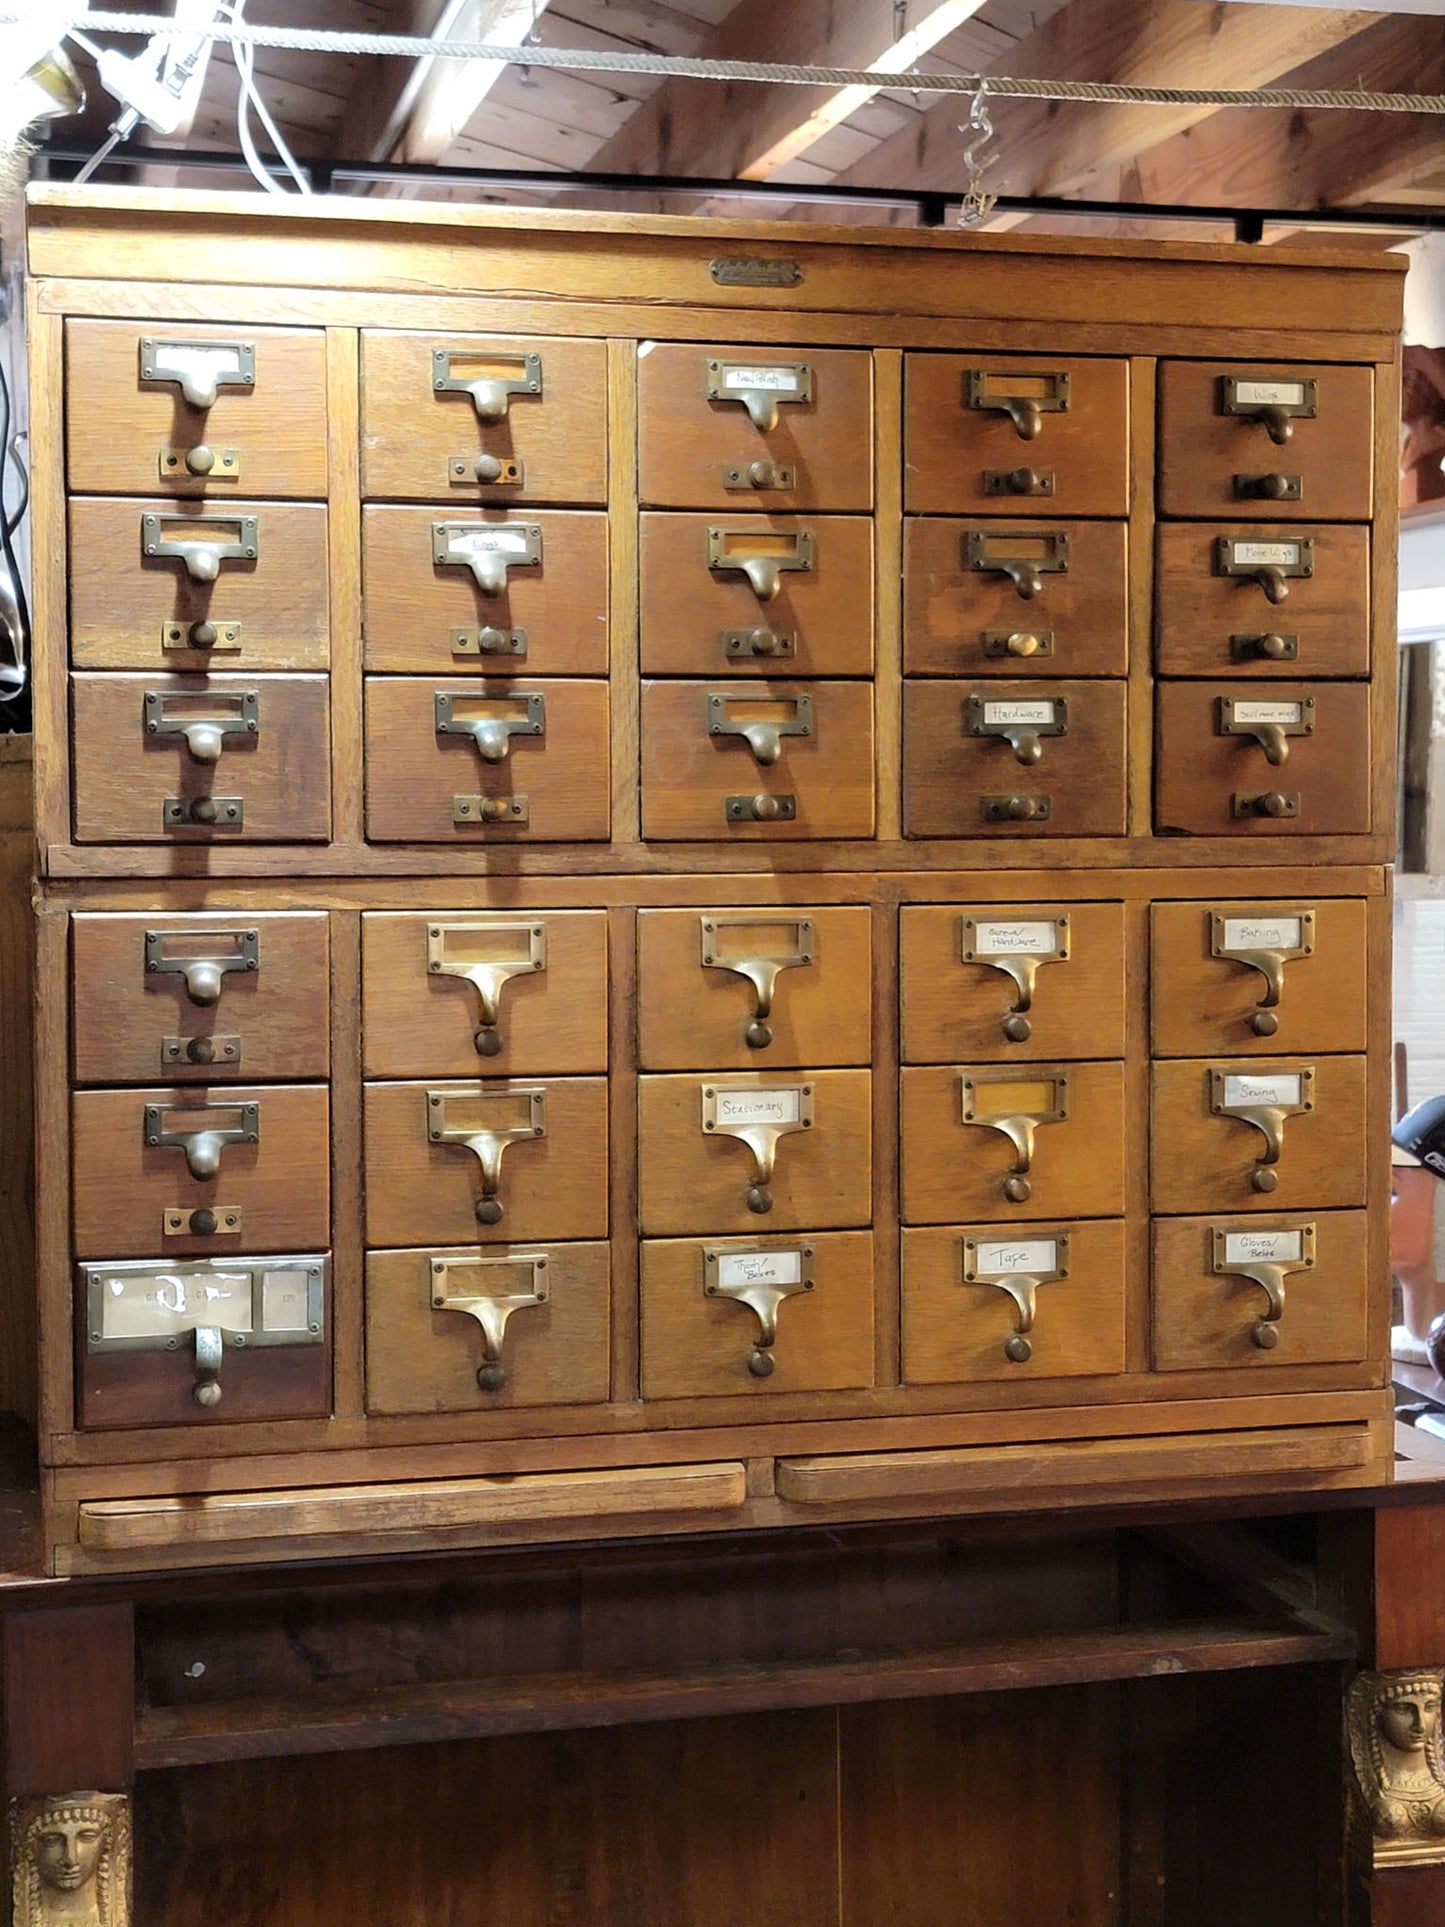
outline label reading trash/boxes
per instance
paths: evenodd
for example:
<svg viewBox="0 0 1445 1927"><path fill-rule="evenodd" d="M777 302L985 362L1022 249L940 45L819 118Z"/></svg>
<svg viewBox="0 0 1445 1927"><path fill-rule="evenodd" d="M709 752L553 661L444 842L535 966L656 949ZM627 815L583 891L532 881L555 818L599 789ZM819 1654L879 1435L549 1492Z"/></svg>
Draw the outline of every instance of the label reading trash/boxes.
<svg viewBox="0 0 1445 1927"><path fill-rule="evenodd" d="M802 1281L802 1258L800 1250L794 1249L735 1252L719 1255L717 1269L718 1287L724 1291L755 1285L791 1286Z"/></svg>
<svg viewBox="0 0 1445 1927"><path fill-rule="evenodd" d="M1264 1231L1243 1230L1227 1232L1224 1239L1224 1262L1229 1265L1260 1263L1300 1263L1303 1257L1303 1233L1299 1230L1288 1231L1284 1230Z"/></svg>

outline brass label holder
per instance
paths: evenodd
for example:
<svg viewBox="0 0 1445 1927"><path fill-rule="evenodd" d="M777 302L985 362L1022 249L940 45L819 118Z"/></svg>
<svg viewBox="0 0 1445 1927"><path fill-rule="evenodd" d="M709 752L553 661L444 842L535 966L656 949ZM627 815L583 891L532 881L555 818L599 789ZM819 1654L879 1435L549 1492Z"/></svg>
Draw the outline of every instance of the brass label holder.
<svg viewBox="0 0 1445 1927"><path fill-rule="evenodd" d="M1286 1278L1291 1274L1313 1268L1316 1254L1316 1224L1281 1220L1244 1224L1214 1225L1211 1229L1211 1269L1214 1275L1242 1278L1258 1286L1265 1293L1266 1309L1250 1328L1251 1343L1262 1350L1272 1350L1278 1345L1279 1327L1284 1315Z"/></svg>
<svg viewBox="0 0 1445 1927"><path fill-rule="evenodd" d="M758 1322L758 1339L745 1360L750 1374L758 1379L772 1376L776 1363L774 1352L780 1309L789 1296L814 1291L814 1245L805 1243L743 1248L733 1244L703 1246L703 1292L706 1297L729 1299L751 1311Z"/></svg>
<svg viewBox="0 0 1445 1927"><path fill-rule="evenodd" d="M224 975L235 972L256 973L260 967L259 927L228 931L148 930L144 937L144 963L147 976L178 974L183 977L190 1002L203 1006L215 1005L222 992ZM202 951L197 948L201 945L215 946Z"/></svg>
<svg viewBox="0 0 1445 1927"><path fill-rule="evenodd" d="M190 1177L202 1182L218 1176L224 1151L228 1145L254 1145L261 1141L259 1103L253 1101L236 1103L220 1102L187 1107L176 1104L145 1103L142 1114L142 1143L148 1149L180 1149L184 1153ZM214 1121L185 1128L176 1125L174 1119L185 1117L211 1119L229 1118L235 1121L223 1124Z"/></svg>
<svg viewBox="0 0 1445 1927"><path fill-rule="evenodd" d="M470 737L484 763L496 764L509 757L513 736L542 736L545 732L545 698L542 693L494 695L471 691L438 691L434 693L434 725L437 736L456 735Z"/></svg>
<svg viewBox="0 0 1445 1927"><path fill-rule="evenodd" d="M428 1297L432 1310L472 1317L482 1333L483 1363L475 1374L479 1389L490 1392L501 1391L508 1379L502 1356L507 1326L514 1313L546 1305L549 1297L548 1258L544 1252L490 1256L479 1250L446 1256L433 1254L429 1261Z"/></svg>
<svg viewBox="0 0 1445 1927"><path fill-rule="evenodd" d="M142 721L147 737L183 736L189 756L198 763L214 764L220 760L227 736L255 737L260 728L258 691L185 691L145 691L143 698Z"/></svg>
<svg viewBox="0 0 1445 1927"><path fill-rule="evenodd" d="M1290 1116L1306 1114L1314 1110L1312 1065L1247 1063L1209 1066L1209 1101L1211 1114L1235 1119L1257 1130L1265 1142L1250 1179L1253 1190L1271 1193L1279 1183L1276 1168L1282 1157L1285 1123Z"/></svg>
<svg viewBox="0 0 1445 1927"><path fill-rule="evenodd" d="M1067 573L1069 566L1069 534L1064 530L1008 532L969 530L964 540L964 564L968 571L1004 574L1011 579L1020 598L1031 601L1043 592L1043 576L1052 573Z"/></svg>
<svg viewBox="0 0 1445 1927"><path fill-rule="evenodd" d="M1304 906L1261 906L1245 915L1216 908L1210 912L1210 956L1217 959L1230 961L1258 972L1264 978L1265 992L1249 1021L1254 1034L1272 1037L1280 1027L1276 1011L1282 997L1285 963L1313 955L1315 910Z"/></svg>
<svg viewBox="0 0 1445 1927"><path fill-rule="evenodd" d="M754 427L767 434L777 427L779 403L809 403L812 399L812 370L807 362L764 363L709 359L705 367L704 397L710 402L737 402L745 408Z"/></svg>
<svg viewBox="0 0 1445 1927"><path fill-rule="evenodd" d="M484 1087L466 1093L426 1090L428 1141L437 1144L460 1144L477 1158L481 1172L481 1193L474 1208L479 1224L496 1224L504 1216L500 1190L503 1155L513 1143L543 1139L547 1134L546 1090L539 1087L497 1090ZM469 1119L458 1115L464 1105L474 1113ZM484 1116L492 1120L483 1124L477 1120Z"/></svg>
<svg viewBox="0 0 1445 1927"><path fill-rule="evenodd" d="M479 420L490 424L506 420L512 396L543 394L543 367L540 353L479 349L467 350L432 349L432 387L435 394L458 392L470 396ZM457 363L470 364L478 373L458 372Z"/></svg>
<svg viewBox="0 0 1445 1927"><path fill-rule="evenodd" d="M705 699L705 714L710 737L740 737L745 741L759 766L767 767L777 762L781 754L784 738L809 738L813 732L813 704L811 696L802 694L762 696L750 692L741 694L709 693ZM792 707L791 719L732 716L733 706L759 708Z"/></svg>
<svg viewBox="0 0 1445 1927"><path fill-rule="evenodd" d="M1032 1195L1030 1176L1035 1156L1037 1127L1068 1119L1069 1073L1058 1066L1029 1066L1026 1072L1018 1068L969 1068L960 1072L960 1121L966 1126L977 1126L998 1131L1008 1139L1016 1154L1002 1185L1002 1196L1010 1203L1023 1203Z"/></svg>
<svg viewBox="0 0 1445 1927"><path fill-rule="evenodd" d="M1265 540L1254 537L1218 536L1214 544L1214 572L1216 576L1247 578L1257 582L1272 605L1282 604L1288 597L1290 580L1311 578L1314 573L1314 539L1302 537L1285 540Z"/></svg>
<svg viewBox="0 0 1445 1927"><path fill-rule="evenodd" d="M431 523L432 559L435 566L461 566L469 570L481 595L490 598L501 598L508 590L508 572L513 568L541 568L543 559L543 533L540 525L533 523L436 520Z"/></svg>
<svg viewBox="0 0 1445 1927"><path fill-rule="evenodd" d="M705 968L729 971L744 978L754 989L754 1011L742 1034L749 1049L765 1049L773 1040L773 1031L767 1020L771 1016L778 978L783 970L813 964L815 931L812 919L804 917L771 918L761 915L728 917L705 916L699 919L701 962ZM776 933L778 941L765 945L757 940L767 933ZM735 939L730 933L756 933L747 943Z"/></svg>
<svg viewBox="0 0 1445 1927"><path fill-rule="evenodd" d="M1004 413L1009 416L1020 439L1032 442L1042 433L1044 413L1067 413L1070 406L1070 377L1067 371L1000 373L970 369L965 376L965 405L971 410Z"/></svg>
<svg viewBox="0 0 1445 1927"><path fill-rule="evenodd" d="M504 1045L499 1030L501 998L507 983L519 975L536 975L546 970L546 926L541 923L505 922L428 924L426 939L426 967L429 975L454 977L468 982L477 994L481 1020L474 1034L475 1049L482 1056L498 1055Z"/></svg>
<svg viewBox="0 0 1445 1927"><path fill-rule="evenodd" d="M213 518L181 516L177 514L143 512L140 518L140 540L143 559L181 562L191 580L208 584L217 580L223 561L255 562L259 556L258 518L254 515L220 515ZM170 530L184 530L188 533L166 533Z"/></svg>
<svg viewBox="0 0 1445 1927"><path fill-rule="evenodd" d="M142 337L139 343L139 372L141 381L177 384L187 405L203 413L215 404L220 388L255 389L254 344L242 341L227 343Z"/></svg>
<svg viewBox="0 0 1445 1927"><path fill-rule="evenodd" d="M751 1155L752 1175L745 1199L749 1211L764 1215L773 1208L772 1186L778 1142L785 1136L812 1129L814 1121L814 1091L811 1082L765 1087L754 1084L713 1082L700 1087L701 1129L705 1135L728 1135L743 1143Z"/></svg>
<svg viewBox="0 0 1445 1927"><path fill-rule="evenodd" d="M732 529L712 525L707 532L707 564L713 572L742 572L760 603L772 602L782 593L784 573L813 571L814 563L813 533L807 529L759 532L756 528Z"/></svg>
<svg viewBox="0 0 1445 1927"><path fill-rule="evenodd" d="M1273 767L1281 767L1289 757L1289 737L1309 737L1314 732L1315 698L1306 696L1287 700L1229 697L1217 698L1217 730L1220 735L1253 738L1264 751L1267 762Z"/></svg>
<svg viewBox="0 0 1445 1927"><path fill-rule="evenodd" d="M1264 426L1272 442L1282 447L1292 439L1294 419L1316 419L1318 410L1318 385L1315 379L1278 380L1225 376L1220 378L1217 407L1220 414L1255 421Z"/></svg>
<svg viewBox="0 0 1445 1927"><path fill-rule="evenodd" d="M965 1234L961 1241L961 1283L993 1287L1007 1294L1015 1308L1013 1328L1002 1347L1005 1357L1012 1363L1027 1363L1034 1351L1030 1337L1037 1315L1037 1292L1040 1286L1069 1277L1069 1231L1055 1228L1031 1228L1026 1235L1011 1240L977 1233Z"/></svg>
<svg viewBox="0 0 1445 1927"><path fill-rule="evenodd" d="M1002 1035L1010 1042L1023 1043L1032 1035L1028 1014L1032 1008L1038 969L1044 965L1066 961L1070 955L1070 920L1067 912L1022 910L1010 916L966 914L959 919L960 961L998 970L1011 978L1016 988L1015 1002L1001 1020Z"/></svg>
<svg viewBox="0 0 1445 1927"><path fill-rule="evenodd" d="M1009 742L1017 762L1026 767L1038 763L1043 756L1042 739L1064 736L1068 730L1068 699L1062 696L1001 699L973 692L964 701L964 723L969 736Z"/></svg>

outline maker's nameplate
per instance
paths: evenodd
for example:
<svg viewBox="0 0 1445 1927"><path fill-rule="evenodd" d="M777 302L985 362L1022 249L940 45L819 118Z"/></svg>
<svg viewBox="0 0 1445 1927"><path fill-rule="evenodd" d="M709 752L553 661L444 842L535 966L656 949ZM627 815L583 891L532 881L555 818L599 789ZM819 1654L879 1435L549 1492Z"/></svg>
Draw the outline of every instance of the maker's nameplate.
<svg viewBox="0 0 1445 1927"><path fill-rule="evenodd" d="M1291 916L1270 919L1224 918L1222 926L1222 950L1225 954L1246 951L1287 951L1300 949L1303 939L1302 917Z"/></svg>
<svg viewBox="0 0 1445 1927"><path fill-rule="evenodd" d="M1266 1075L1225 1075L1223 1105L1226 1110L1254 1106L1293 1107L1303 1103L1303 1080L1300 1073L1275 1073Z"/></svg>
<svg viewBox="0 0 1445 1927"><path fill-rule="evenodd" d="M982 706L984 727L1001 727L1052 725L1056 719L1055 703L1051 700L1028 701L985 701Z"/></svg>
<svg viewBox="0 0 1445 1927"><path fill-rule="evenodd" d="M1302 1263L1304 1255L1304 1233L1299 1229L1263 1231L1245 1230L1227 1232L1224 1237L1224 1263L1231 1265L1270 1263Z"/></svg>
<svg viewBox="0 0 1445 1927"><path fill-rule="evenodd" d="M167 1337L205 1324L232 1333L250 1333L253 1323L253 1299L251 1272L106 1274L101 1281L99 1339ZM305 1274L301 1274L303 1312L305 1305Z"/></svg>
<svg viewBox="0 0 1445 1927"><path fill-rule="evenodd" d="M1233 397L1238 406L1303 406L1306 400L1305 384L1301 382L1285 382L1236 379L1233 386Z"/></svg>
<svg viewBox="0 0 1445 1927"><path fill-rule="evenodd" d="M1242 725L1298 725L1304 721L1303 704L1299 701L1261 701L1236 699L1231 707L1234 723Z"/></svg>
<svg viewBox="0 0 1445 1927"><path fill-rule="evenodd" d="M714 257L709 265L711 279L720 286L793 287L800 285L804 278L804 270L797 261L782 258L732 257Z"/></svg>
<svg viewBox="0 0 1445 1927"><path fill-rule="evenodd" d="M725 1292L758 1285L783 1287L801 1284L803 1280L802 1254L799 1248L787 1249L720 1253L717 1264L717 1282L719 1290Z"/></svg>
<svg viewBox="0 0 1445 1927"><path fill-rule="evenodd" d="M977 957L1013 955L1036 955L1057 953L1060 947L1059 924L1053 919L1008 922L994 921L977 923L974 928L973 954Z"/></svg>
<svg viewBox="0 0 1445 1927"><path fill-rule="evenodd" d="M718 1128L757 1125L789 1125L799 1123L802 1114L801 1093L798 1088L759 1090L729 1090L721 1087L716 1094L714 1114Z"/></svg>
<svg viewBox="0 0 1445 1927"><path fill-rule="evenodd" d="M1058 1268L1058 1240L1051 1238L1021 1240L990 1240L978 1242L973 1260L972 1275L976 1278L1004 1277L1056 1272Z"/></svg>
<svg viewBox="0 0 1445 1927"><path fill-rule="evenodd" d="M1231 558L1236 566L1262 566L1291 567L1299 565L1301 558L1301 545L1297 542L1281 542L1275 543L1235 541L1230 546Z"/></svg>

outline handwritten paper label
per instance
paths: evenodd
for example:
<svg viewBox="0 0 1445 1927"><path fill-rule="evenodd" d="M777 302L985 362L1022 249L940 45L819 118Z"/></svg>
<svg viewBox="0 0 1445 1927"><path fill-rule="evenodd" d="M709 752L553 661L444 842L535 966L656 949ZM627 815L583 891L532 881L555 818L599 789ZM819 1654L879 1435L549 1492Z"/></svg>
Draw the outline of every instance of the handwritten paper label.
<svg viewBox="0 0 1445 1927"><path fill-rule="evenodd" d="M1257 724L1291 725L1301 723L1303 718L1302 702L1296 701L1254 701L1234 700L1232 712L1235 723L1252 725Z"/></svg>
<svg viewBox="0 0 1445 1927"><path fill-rule="evenodd" d="M1303 1234L1300 1230L1288 1231L1250 1231L1226 1232L1224 1258L1226 1264L1267 1263L1299 1263L1303 1256Z"/></svg>
<svg viewBox="0 0 1445 1927"><path fill-rule="evenodd" d="M455 556L498 554L525 556L530 552L530 539L526 529L503 526L497 527L447 531L448 554Z"/></svg>
<svg viewBox="0 0 1445 1927"><path fill-rule="evenodd" d="M985 702L983 706L983 719L985 727L1002 727L1052 725L1055 719L1055 703L1051 701L1005 701Z"/></svg>
<svg viewBox="0 0 1445 1927"><path fill-rule="evenodd" d="M1236 380L1234 394L1237 404L1247 406L1302 406L1305 400L1305 390L1303 382L1289 382L1246 380Z"/></svg>
<svg viewBox="0 0 1445 1927"><path fill-rule="evenodd" d="M1302 921L1299 916L1268 919L1226 918L1223 923L1223 952L1230 953L1252 950L1297 950L1302 944Z"/></svg>
<svg viewBox="0 0 1445 1927"><path fill-rule="evenodd" d="M784 1287L802 1283L802 1259L799 1249L725 1253L719 1256L717 1271L719 1289L726 1290L761 1285Z"/></svg>
<svg viewBox="0 0 1445 1927"><path fill-rule="evenodd" d="M975 928L973 948L976 956L1019 955L1042 955L1054 952L1059 948L1058 923L1052 920L979 923Z"/></svg>
<svg viewBox="0 0 1445 1927"><path fill-rule="evenodd" d="M1300 1073L1280 1073L1268 1075L1227 1075L1224 1080L1224 1107L1228 1109L1256 1106L1296 1106L1302 1102L1302 1079Z"/></svg>
<svg viewBox="0 0 1445 1927"><path fill-rule="evenodd" d="M1054 1272L1058 1267L1057 1241L1053 1239L1030 1239L1026 1240L991 1240L977 1244L973 1274L980 1278L1000 1276L1034 1275Z"/></svg>
<svg viewBox="0 0 1445 1927"><path fill-rule="evenodd" d="M715 1114L719 1128L760 1124L783 1125L797 1123L800 1119L800 1091L794 1089L736 1090L718 1089L716 1096Z"/></svg>
<svg viewBox="0 0 1445 1927"><path fill-rule="evenodd" d="M1300 563L1300 545L1296 542L1282 542L1274 543L1238 541L1232 544L1231 554L1235 565L1290 567Z"/></svg>
<svg viewBox="0 0 1445 1927"><path fill-rule="evenodd" d="M800 371L791 367L742 366L725 368L721 383L726 392L756 391L761 390L796 395L801 385Z"/></svg>

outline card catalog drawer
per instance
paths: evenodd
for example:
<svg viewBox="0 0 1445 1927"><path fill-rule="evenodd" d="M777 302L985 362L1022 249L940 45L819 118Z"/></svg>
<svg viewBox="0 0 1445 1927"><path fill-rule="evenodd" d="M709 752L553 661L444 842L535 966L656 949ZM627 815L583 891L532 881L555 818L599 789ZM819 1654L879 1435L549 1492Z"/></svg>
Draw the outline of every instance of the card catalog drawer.
<svg viewBox="0 0 1445 1927"><path fill-rule="evenodd" d="M646 513L640 517L640 606L642 671L646 674L796 676L867 676L873 672L873 528L864 517L717 516Z"/></svg>
<svg viewBox="0 0 1445 1927"><path fill-rule="evenodd" d="M915 353L905 356L905 506L911 512L1037 516L1043 510L1063 515L1122 516L1128 513L1129 421L1128 370L1126 361L1018 355L950 355Z"/></svg>
<svg viewBox="0 0 1445 1927"><path fill-rule="evenodd" d="M361 331L362 495L496 502L604 503L607 495L607 378L605 342L561 338Z"/></svg>
<svg viewBox="0 0 1445 1927"><path fill-rule="evenodd" d="M366 1259L367 1410L374 1414L493 1411L524 1407L597 1403L608 1397L610 1348L610 1249L605 1242L542 1245L374 1251Z"/></svg>
<svg viewBox="0 0 1445 1927"><path fill-rule="evenodd" d="M743 510L751 506L786 510L871 510L873 499L872 359L867 351L644 342L638 352L640 499L644 505Z"/></svg>
<svg viewBox="0 0 1445 1927"><path fill-rule="evenodd" d="M1128 665L1127 531L1124 522L1045 523L908 518L904 525L904 669L909 674L1019 677L1124 676Z"/></svg>
<svg viewBox="0 0 1445 1927"><path fill-rule="evenodd" d="M1365 1202L1367 1121L1365 1058L1323 1055L1312 1058L1155 1062L1152 1071L1152 1195L1159 1212L1278 1211L1361 1205Z"/></svg>
<svg viewBox="0 0 1445 1927"><path fill-rule="evenodd" d="M868 1225L871 1220L871 1075L866 1069L806 1072L642 1077L638 1084L640 1224L644 1234L767 1232Z"/></svg>
<svg viewBox="0 0 1445 1927"><path fill-rule="evenodd" d="M905 1230L902 1235L903 1378L909 1384L981 1382L1022 1383L1030 1379L1114 1375L1125 1370L1126 1242L1123 1222L1104 1220L1020 1227L1011 1224Z"/></svg>
<svg viewBox="0 0 1445 1927"><path fill-rule="evenodd" d="M1124 1210L1125 1137L1123 1066L1115 1062L1072 1062L1010 1066L987 1065L905 1068L901 1073L901 1215L907 1223L956 1223L962 1218L1070 1219L1086 1215L1117 1216Z"/></svg>
<svg viewBox="0 0 1445 1927"><path fill-rule="evenodd" d="M364 1097L367 1243L380 1246L605 1238L608 1227L608 1108L606 1079L599 1078L367 1084Z"/></svg>
<svg viewBox="0 0 1445 1927"><path fill-rule="evenodd" d="M1357 898L1156 903L1152 909L1152 1048L1158 1056L1202 1055L1214 1051L1269 1055L1298 1051L1363 1052L1366 1048L1366 904Z"/></svg>
<svg viewBox="0 0 1445 1927"><path fill-rule="evenodd" d="M603 911L559 912L549 910L507 914L480 912L368 913L362 918L363 1056L365 1075L387 1077L604 1072L607 1068L607 924Z"/></svg>
<svg viewBox="0 0 1445 1927"><path fill-rule="evenodd" d="M220 674L207 676L141 675L85 672L71 675L75 838L79 842L320 842L330 834L330 778L328 685L326 676Z"/></svg>
<svg viewBox="0 0 1445 1927"><path fill-rule="evenodd" d="M1120 903L1028 904L997 903L967 906L904 906L900 912L900 988L902 1057L909 1062L956 1062L962 1059L1118 1058L1124 1055L1126 962L1123 907Z"/></svg>
<svg viewBox="0 0 1445 1927"><path fill-rule="evenodd" d="M569 512L438 514L435 509L369 506L363 510L363 627L366 667L379 671L515 676L521 674L606 675L609 661L607 520L603 513Z"/></svg>
<svg viewBox="0 0 1445 1927"><path fill-rule="evenodd" d="M319 1247L329 1244L329 1096L324 1085L183 1087L77 1092L72 1104L75 1251L81 1258L144 1256L170 1259Z"/></svg>
<svg viewBox="0 0 1445 1927"><path fill-rule="evenodd" d="M1370 830L1371 739L1368 686L1329 682L1277 684L1264 691L1256 685L1176 682L1156 685L1157 744L1156 815L1159 830L1215 835L1362 834Z"/></svg>
<svg viewBox="0 0 1445 1927"><path fill-rule="evenodd" d="M79 667L194 671L258 668L325 669L329 658L328 514L323 504L246 501L169 504L143 500L72 499L69 505L72 662Z"/></svg>
<svg viewBox="0 0 1445 1927"><path fill-rule="evenodd" d="M66 321L66 432L69 486L74 490L223 497L242 489L254 495L322 497L328 489L325 338L321 331L143 321L73 320Z"/></svg>
<svg viewBox="0 0 1445 1927"><path fill-rule="evenodd" d="M874 1378L872 1236L867 1232L822 1232L784 1240L776 1237L647 1241L641 1246L641 1383L644 1398L740 1395L867 1388Z"/></svg>
<svg viewBox="0 0 1445 1927"><path fill-rule="evenodd" d="M178 913L159 911L147 914L77 913L72 919L74 1073L77 1082L215 1082L228 1078L324 1079L329 1069L328 919L324 913Z"/></svg>
<svg viewBox="0 0 1445 1927"><path fill-rule="evenodd" d="M1156 533L1156 648L1158 669L1164 674L1272 679L1301 676L1366 677L1370 671L1370 535L1363 526L1257 528L1165 523Z"/></svg>

